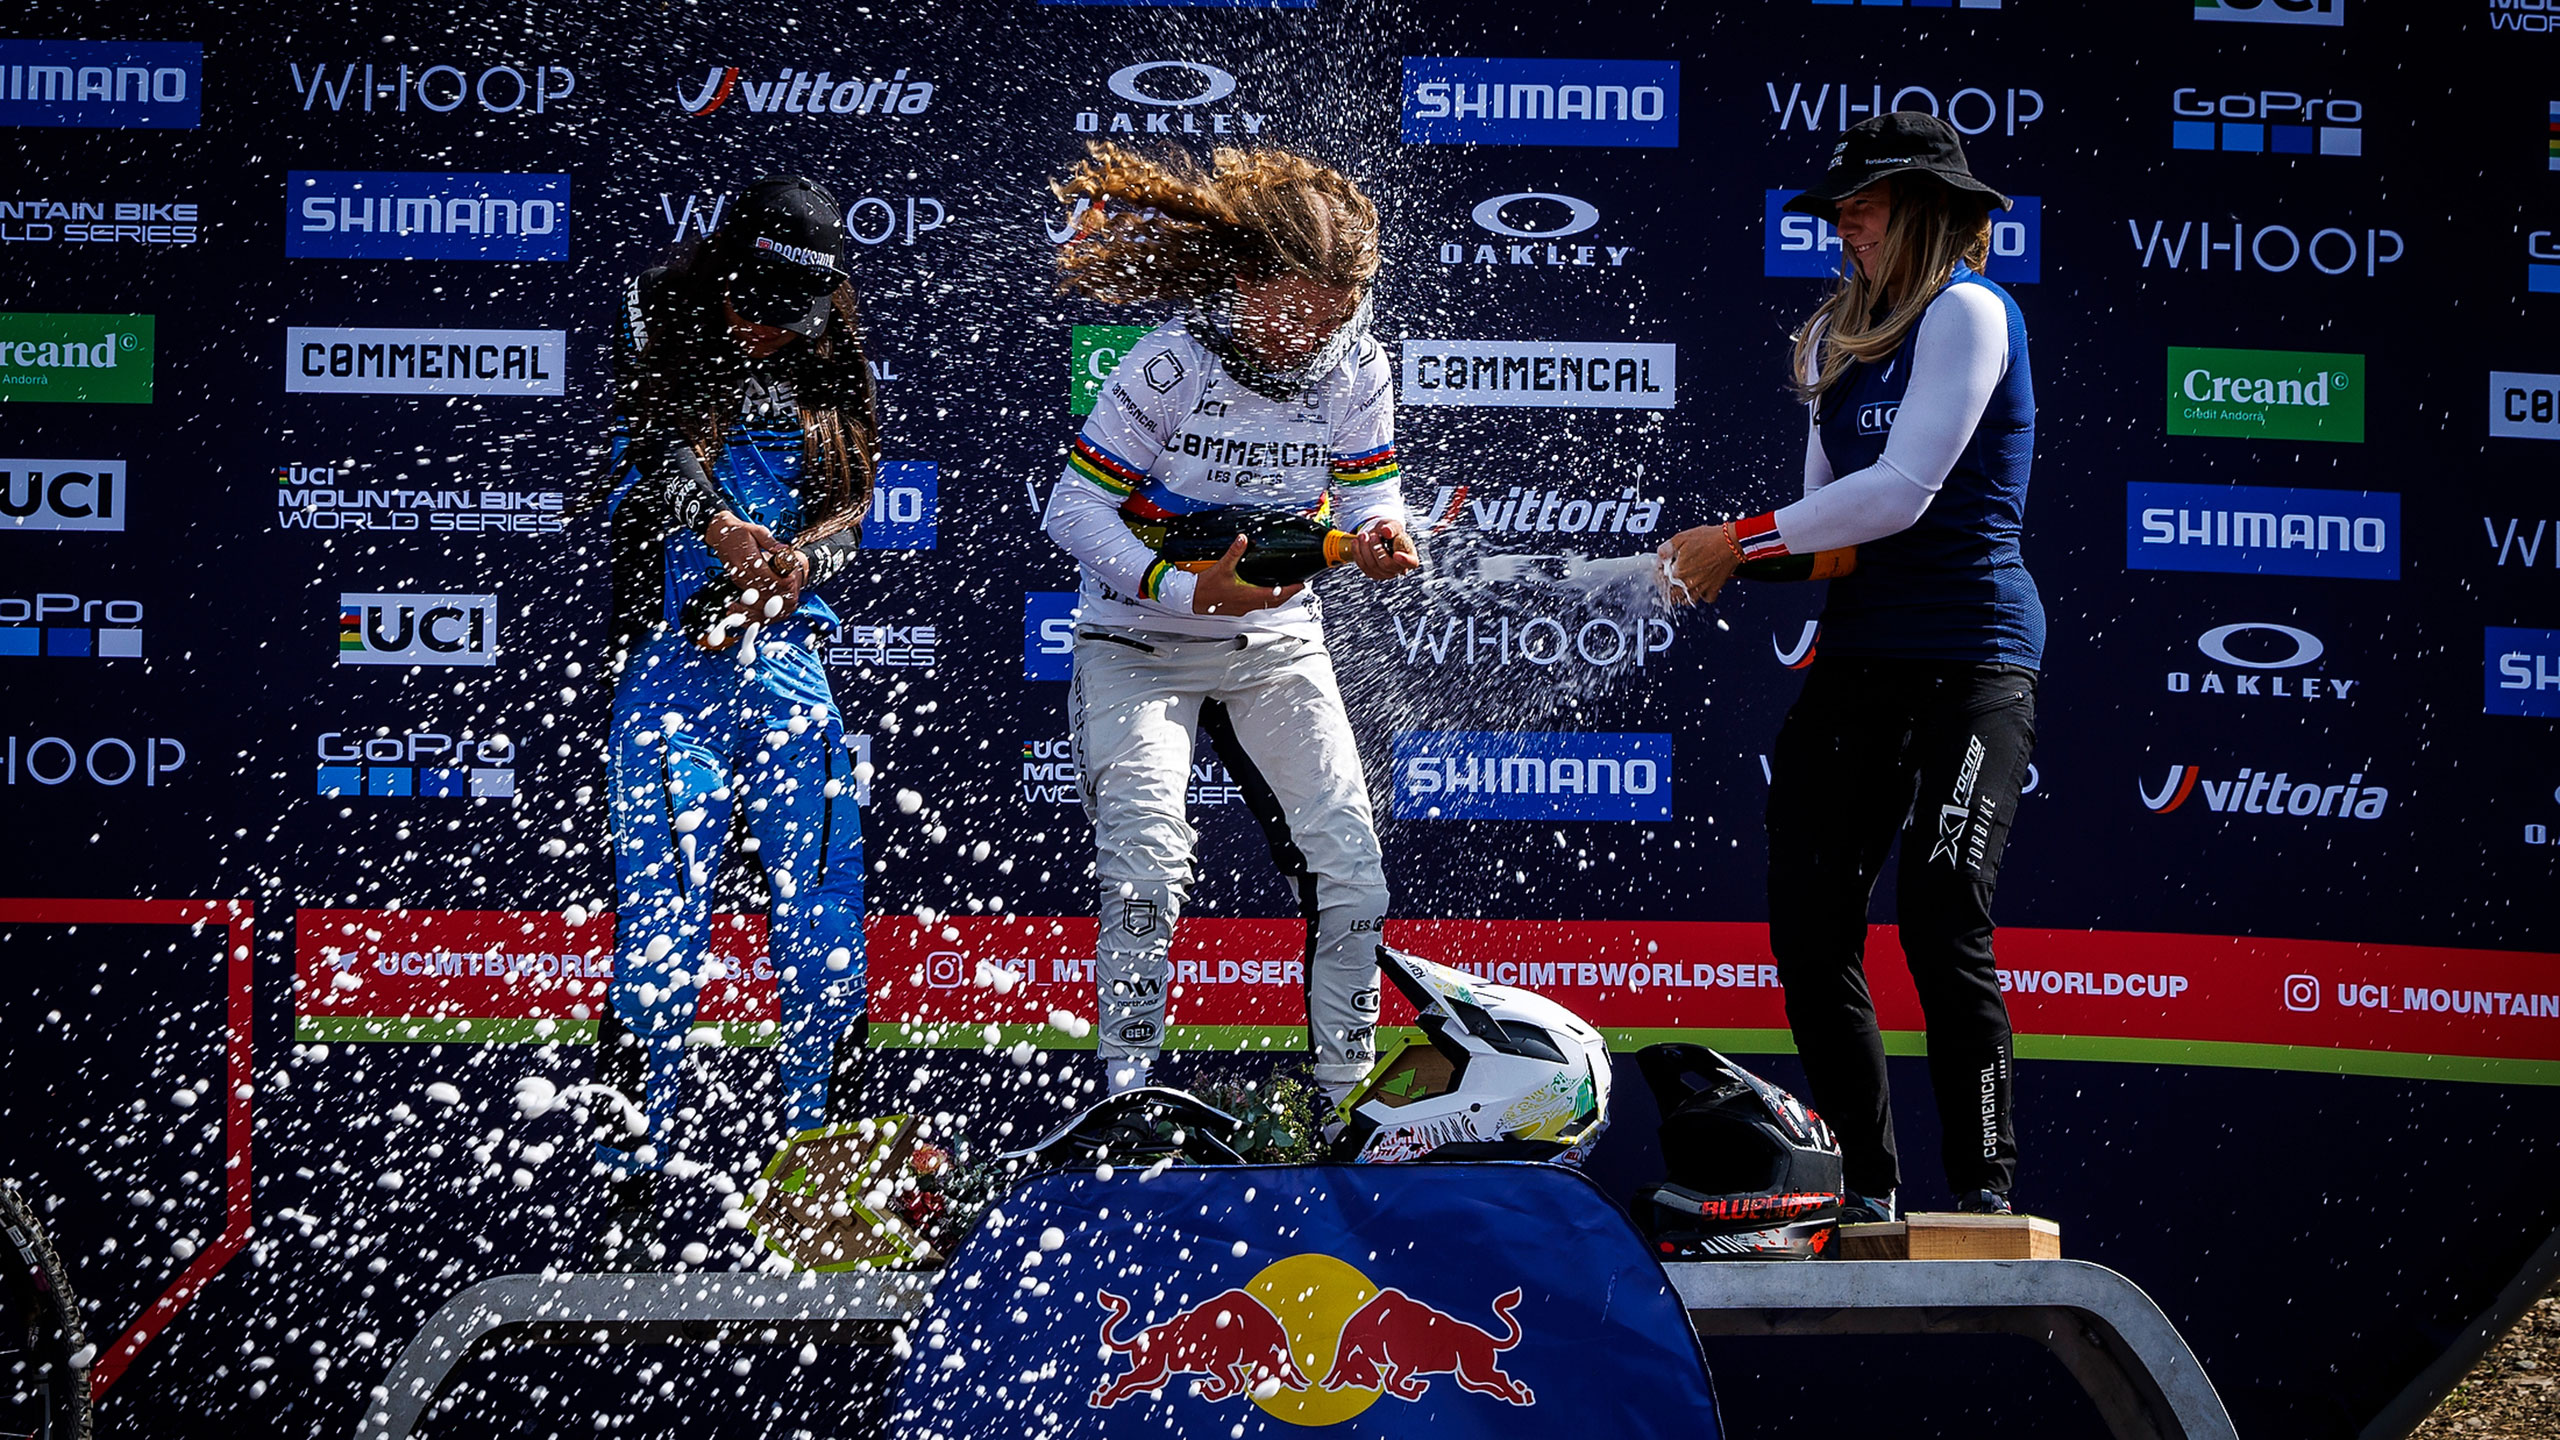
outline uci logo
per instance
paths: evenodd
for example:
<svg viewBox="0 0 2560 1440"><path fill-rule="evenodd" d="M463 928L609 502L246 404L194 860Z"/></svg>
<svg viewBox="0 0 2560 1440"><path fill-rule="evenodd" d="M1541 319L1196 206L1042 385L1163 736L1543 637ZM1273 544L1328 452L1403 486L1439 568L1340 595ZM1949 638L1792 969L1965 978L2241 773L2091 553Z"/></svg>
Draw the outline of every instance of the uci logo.
<svg viewBox="0 0 2560 1440"><path fill-rule="evenodd" d="M496 623L495 596L433 596L398 594L342 594L339 619L339 664L457 665L484 666L494 665Z"/></svg>

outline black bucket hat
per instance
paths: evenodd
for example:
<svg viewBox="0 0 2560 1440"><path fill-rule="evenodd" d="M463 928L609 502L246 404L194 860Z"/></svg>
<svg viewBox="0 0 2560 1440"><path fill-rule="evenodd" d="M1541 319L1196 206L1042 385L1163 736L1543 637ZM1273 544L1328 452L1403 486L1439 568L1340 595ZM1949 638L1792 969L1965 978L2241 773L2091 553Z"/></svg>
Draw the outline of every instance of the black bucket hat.
<svg viewBox="0 0 2560 1440"><path fill-rule="evenodd" d="M1980 195L1988 208L2011 209L2012 201L1971 174L1957 133L1945 122L1924 112L1897 111L1868 118L1844 132L1832 153L1828 170L1818 183L1785 203L1784 210L1835 221L1838 202L1890 176L1908 173L1928 173L1953 188Z"/></svg>
<svg viewBox="0 0 2560 1440"><path fill-rule="evenodd" d="M851 279L844 266L844 235L841 209L831 194L817 182L798 176L772 176L755 182L719 227L712 248L721 257L730 306L746 321L812 337L822 333L830 307L829 298L836 286Z"/></svg>

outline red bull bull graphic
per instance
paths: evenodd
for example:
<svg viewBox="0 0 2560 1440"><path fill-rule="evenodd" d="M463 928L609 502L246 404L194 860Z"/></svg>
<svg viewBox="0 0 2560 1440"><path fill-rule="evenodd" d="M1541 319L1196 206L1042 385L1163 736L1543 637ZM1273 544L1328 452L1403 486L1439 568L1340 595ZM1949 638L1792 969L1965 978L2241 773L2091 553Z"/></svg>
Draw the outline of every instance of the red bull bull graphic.
<svg viewBox="0 0 2560 1440"><path fill-rule="evenodd" d="M1022 1432L1026 1416L1045 1440L1145 1435L1200 1440L1314 1431L1362 1439L1420 1433L1447 1440L1552 1440L1566 1414L1575 1428L1612 1436L1717 1440L1716 1402L1684 1313L1633 1224L1578 1171L1535 1163L1401 1166L1219 1167L1037 1177L1005 1199L959 1251L919 1321L888 1433L909 1440L959 1440Z"/></svg>

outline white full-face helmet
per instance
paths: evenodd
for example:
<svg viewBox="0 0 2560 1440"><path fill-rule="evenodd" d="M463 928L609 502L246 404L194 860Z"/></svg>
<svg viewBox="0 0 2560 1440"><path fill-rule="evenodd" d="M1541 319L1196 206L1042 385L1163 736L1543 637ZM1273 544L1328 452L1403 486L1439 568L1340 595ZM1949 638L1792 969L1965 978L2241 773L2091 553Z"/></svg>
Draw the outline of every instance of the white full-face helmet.
<svg viewBox="0 0 2560 1440"><path fill-rule="evenodd" d="M1607 1124L1611 1069L1606 1046L1597 1031L1559 1004L1535 993L1496 984L1380 945L1380 972L1414 1005L1427 1040L1406 1043L1384 1057L1342 1104L1343 1132L1333 1148L1334 1158L1360 1163L1508 1159L1581 1161Z"/></svg>

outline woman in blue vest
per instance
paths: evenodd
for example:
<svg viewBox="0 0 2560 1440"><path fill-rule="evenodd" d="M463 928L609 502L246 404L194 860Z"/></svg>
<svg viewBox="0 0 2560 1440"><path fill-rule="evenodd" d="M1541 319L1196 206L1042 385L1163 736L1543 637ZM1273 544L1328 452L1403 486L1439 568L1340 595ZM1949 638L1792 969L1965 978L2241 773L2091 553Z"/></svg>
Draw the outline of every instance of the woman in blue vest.
<svg viewBox="0 0 2560 1440"><path fill-rule="evenodd" d="M1863 968L1869 906L1879 870L1900 833L1899 936L1922 1003L1947 1176L1961 1210L2008 1214L2015 1167L2011 1028L1994 969L1992 903L2002 852L2029 769L2045 615L2019 549L2035 422L2026 333L2016 302L1984 277L1990 209L2010 202L1970 174L1955 132L1932 115L1898 111L1865 121L1844 134L1822 181L1787 204L1835 225L1847 261L1839 284L1795 338L1792 379L1810 414L1802 499L1771 512L1683 532L1665 545L1666 562L1694 600L1710 600L1743 561L1856 546L1856 571L1831 582L1815 662L1773 748L1768 802L1770 938L1813 1100L1844 1146L1848 1221L1894 1219L1899 1181L1883 1047Z"/></svg>
<svg viewBox="0 0 2560 1440"><path fill-rule="evenodd" d="M611 808L617 891L617 959L599 1032L599 1076L633 1103L594 1151L613 1192L599 1262L641 1266L657 1252L658 1174L686 1169L677 1150L683 1047L711 970L710 891L733 837L756 856L771 895L767 951L780 1003L779 1065L786 1134L823 1123L866 1039L863 858L856 758L822 661L839 621L818 591L852 562L876 473L877 409L845 264L841 209L820 184L779 175L750 186L712 236L627 285L614 391L620 429L599 491L609 498L613 574Z"/></svg>

